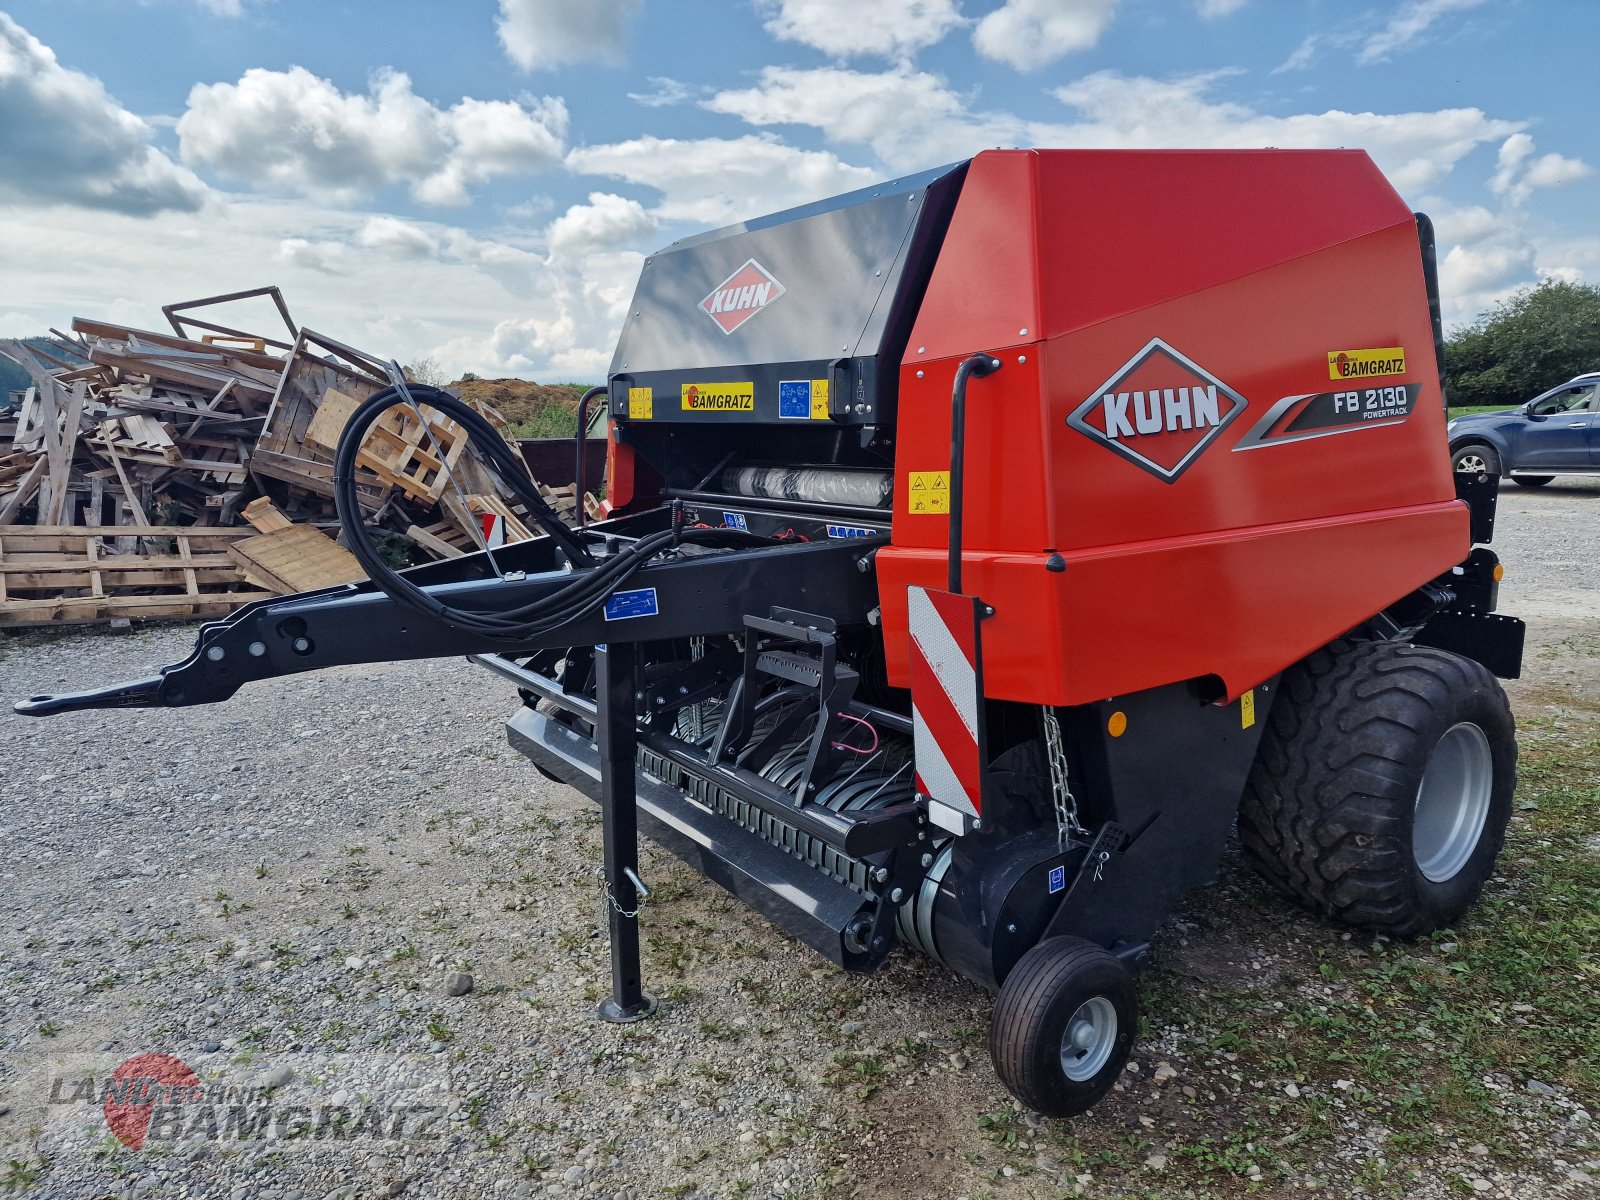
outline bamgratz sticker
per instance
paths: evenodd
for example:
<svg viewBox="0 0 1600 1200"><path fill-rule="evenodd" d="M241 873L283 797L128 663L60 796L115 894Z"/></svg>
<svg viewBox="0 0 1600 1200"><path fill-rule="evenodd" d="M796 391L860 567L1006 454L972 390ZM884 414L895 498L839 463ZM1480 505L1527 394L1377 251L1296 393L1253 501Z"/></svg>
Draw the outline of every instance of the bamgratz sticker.
<svg viewBox="0 0 1600 1200"><path fill-rule="evenodd" d="M1176 480L1246 407L1245 398L1213 374L1159 338L1154 338L1099 386L1067 418L1068 425L1169 484Z"/></svg>
<svg viewBox="0 0 1600 1200"><path fill-rule="evenodd" d="M1380 348L1330 351L1327 356L1330 379L1343 381L1383 376L1400 375L1406 373L1406 360L1404 347Z"/></svg>
<svg viewBox="0 0 1600 1200"><path fill-rule="evenodd" d="M714 288L698 305L726 334L730 334L784 294L787 288L754 259L750 259Z"/></svg>
<svg viewBox="0 0 1600 1200"><path fill-rule="evenodd" d="M751 412L754 408L754 385L749 382L733 383L695 383L681 385L681 405L684 412Z"/></svg>

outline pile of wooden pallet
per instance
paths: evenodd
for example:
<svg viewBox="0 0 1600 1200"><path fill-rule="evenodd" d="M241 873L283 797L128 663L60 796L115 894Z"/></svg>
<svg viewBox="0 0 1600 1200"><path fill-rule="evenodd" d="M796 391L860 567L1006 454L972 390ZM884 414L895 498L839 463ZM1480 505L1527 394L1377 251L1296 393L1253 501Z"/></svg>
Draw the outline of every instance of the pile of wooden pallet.
<svg viewBox="0 0 1600 1200"><path fill-rule="evenodd" d="M383 361L294 323L277 288L264 288L165 306L170 333L142 330L84 317L46 339L0 341L0 351L26 369L32 384L0 420L0 626L217 615L258 596L349 582L362 574L356 560L338 545L332 476L334 455L347 420L362 401L390 384ZM533 536L536 529L455 422L427 406L391 411L370 430L357 457L358 490L369 527L394 533L415 562L469 552L481 545L484 514L500 517L507 541ZM281 338L251 333L198 315L198 311L246 300L271 302L285 327ZM578 499L569 487L541 490L570 520ZM504 432L504 422L486 405L473 404Z"/></svg>

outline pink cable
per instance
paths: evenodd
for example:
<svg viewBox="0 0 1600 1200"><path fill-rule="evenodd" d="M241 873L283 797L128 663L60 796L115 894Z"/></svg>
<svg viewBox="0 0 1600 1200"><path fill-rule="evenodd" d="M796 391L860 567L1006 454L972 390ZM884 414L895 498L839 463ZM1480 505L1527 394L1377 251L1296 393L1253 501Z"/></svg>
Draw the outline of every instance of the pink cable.
<svg viewBox="0 0 1600 1200"><path fill-rule="evenodd" d="M879 744L879 735L875 727L868 721L848 713L841 712L837 714L839 718L851 721L866 728L871 732L873 739L871 746L866 748L859 748L837 741L832 743L833 749L865 755L869 755L877 751Z"/></svg>

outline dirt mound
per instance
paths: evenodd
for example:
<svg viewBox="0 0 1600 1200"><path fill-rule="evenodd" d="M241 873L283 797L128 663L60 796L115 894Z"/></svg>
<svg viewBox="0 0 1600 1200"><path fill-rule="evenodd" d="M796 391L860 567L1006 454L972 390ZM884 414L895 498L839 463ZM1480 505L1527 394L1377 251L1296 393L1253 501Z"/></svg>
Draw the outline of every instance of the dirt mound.
<svg viewBox="0 0 1600 1200"><path fill-rule="evenodd" d="M565 416L566 422L575 426L577 403L583 392L583 388L566 385L543 385L533 381L513 378L459 380L447 385L464 399L491 405L509 422L515 425L524 425Z"/></svg>

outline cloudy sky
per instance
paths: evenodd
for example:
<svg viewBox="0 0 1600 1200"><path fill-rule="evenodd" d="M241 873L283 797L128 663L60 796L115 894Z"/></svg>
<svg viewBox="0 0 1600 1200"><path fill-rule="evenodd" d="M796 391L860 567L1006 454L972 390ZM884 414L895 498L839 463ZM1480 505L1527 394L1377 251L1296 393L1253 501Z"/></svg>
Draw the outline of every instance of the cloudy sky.
<svg viewBox="0 0 1600 1200"><path fill-rule="evenodd" d="M1447 320L1462 321L1517 287L1550 276L1600 283L1600 110L1591 51L1600 41L1597 0L498 0L37 0L0 3L0 336L26 335L86 314L153 327L162 303L276 282L302 323L387 357L435 357L448 371L586 381L601 377L643 253L688 232L761 214L998 147L1364 147L1439 228Z"/></svg>

